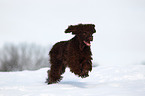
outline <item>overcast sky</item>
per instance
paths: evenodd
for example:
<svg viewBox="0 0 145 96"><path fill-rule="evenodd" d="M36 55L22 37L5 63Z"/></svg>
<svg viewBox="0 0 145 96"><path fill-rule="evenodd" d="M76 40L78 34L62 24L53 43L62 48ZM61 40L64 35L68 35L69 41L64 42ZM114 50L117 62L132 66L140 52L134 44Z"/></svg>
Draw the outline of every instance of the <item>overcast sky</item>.
<svg viewBox="0 0 145 96"><path fill-rule="evenodd" d="M34 43L46 46L53 44L59 41L66 40L72 38L72 34L65 34L64 31L68 26L72 24L72 25L80 23L92 23L96 25L97 33L98 34L94 34L94 41L92 45L93 56L95 57L95 61L103 65L120 64L118 65L125 64L135 64L145 62L145 0L0 0L0 46L7 42L15 43L26 42L30 43Z"/></svg>

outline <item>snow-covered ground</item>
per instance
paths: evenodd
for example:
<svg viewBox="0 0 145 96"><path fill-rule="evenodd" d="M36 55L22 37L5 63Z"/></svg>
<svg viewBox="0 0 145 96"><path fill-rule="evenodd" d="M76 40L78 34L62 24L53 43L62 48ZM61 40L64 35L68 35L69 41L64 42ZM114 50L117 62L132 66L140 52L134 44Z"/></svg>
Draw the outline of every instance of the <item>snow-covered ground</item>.
<svg viewBox="0 0 145 96"><path fill-rule="evenodd" d="M44 68L36 71L32 71L12 72L0 72L0 96L145 96L145 66L143 65L132 65L130 66L100 66L93 68L93 70L88 78L84 79L79 78L73 74L69 72L69 69L66 70L63 80L60 83L56 84L48 85L44 83L46 78L47 78L47 72L48 68Z"/></svg>

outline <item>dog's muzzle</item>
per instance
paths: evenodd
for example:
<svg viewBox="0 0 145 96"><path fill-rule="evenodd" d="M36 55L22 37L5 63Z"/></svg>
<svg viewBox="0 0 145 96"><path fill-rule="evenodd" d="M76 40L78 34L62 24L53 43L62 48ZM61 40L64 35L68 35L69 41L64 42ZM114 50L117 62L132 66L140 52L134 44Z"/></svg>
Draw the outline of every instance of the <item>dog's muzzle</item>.
<svg viewBox="0 0 145 96"><path fill-rule="evenodd" d="M91 37L88 37L89 41L93 41L93 36L89 36Z"/></svg>
<svg viewBox="0 0 145 96"><path fill-rule="evenodd" d="M91 42L89 41L93 41L93 36L88 37L88 40L84 41L86 40L82 41L88 46L91 46Z"/></svg>

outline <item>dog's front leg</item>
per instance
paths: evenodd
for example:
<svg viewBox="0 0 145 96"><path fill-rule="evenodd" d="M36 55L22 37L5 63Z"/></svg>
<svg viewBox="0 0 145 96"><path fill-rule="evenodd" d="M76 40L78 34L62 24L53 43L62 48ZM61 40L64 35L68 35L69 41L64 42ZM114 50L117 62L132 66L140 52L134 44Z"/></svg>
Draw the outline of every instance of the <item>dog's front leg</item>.
<svg viewBox="0 0 145 96"><path fill-rule="evenodd" d="M88 74L90 70L91 72L92 68L92 64L91 60L84 60L81 64L82 71L81 76L83 78L90 76Z"/></svg>

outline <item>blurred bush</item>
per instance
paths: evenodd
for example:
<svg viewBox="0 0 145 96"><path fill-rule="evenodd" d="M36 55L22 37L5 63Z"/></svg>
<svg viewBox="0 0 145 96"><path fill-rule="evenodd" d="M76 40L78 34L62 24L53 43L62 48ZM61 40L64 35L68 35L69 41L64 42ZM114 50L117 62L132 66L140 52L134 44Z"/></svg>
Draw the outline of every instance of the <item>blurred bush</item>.
<svg viewBox="0 0 145 96"><path fill-rule="evenodd" d="M49 67L49 61L48 63L49 58L48 54L49 48L47 48L34 44L30 44L22 43L17 45L13 44L5 44L0 50L0 71L15 71L30 70L34 70L45 67Z"/></svg>

